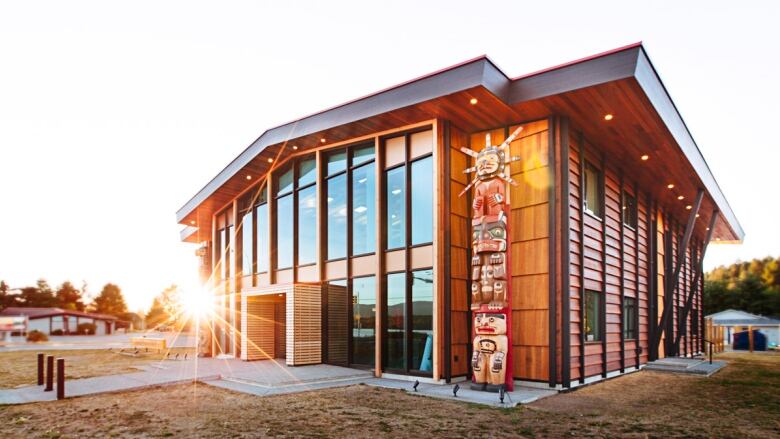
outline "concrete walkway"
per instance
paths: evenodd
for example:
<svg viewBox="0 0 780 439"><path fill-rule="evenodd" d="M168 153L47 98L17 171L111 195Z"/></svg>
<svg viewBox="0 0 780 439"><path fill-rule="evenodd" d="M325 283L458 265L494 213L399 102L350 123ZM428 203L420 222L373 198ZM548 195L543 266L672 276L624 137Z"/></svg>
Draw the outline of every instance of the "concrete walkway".
<svg viewBox="0 0 780 439"><path fill-rule="evenodd" d="M452 393L454 385L420 384L415 392L411 381L377 378L367 371L328 365L320 365L289 367L282 361L264 361L246 362L234 359L201 358L184 361L161 361L145 366L139 372L117 375L71 380L66 381L65 388L66 397L132 390L153 386L193 382L198 381L213 386L258 396L267 396L360 384L405 390L409 392L432 397L506 407L512 407L520 403L526 403L557 393L552 390L518 387L506 397L504 403L500 403L498 394L470 390L468 383L461 383L457 398ZM0 390L0 404L17 404L56 400L56 391L43 392L44 386L28 386L14 389Z"/></svg>

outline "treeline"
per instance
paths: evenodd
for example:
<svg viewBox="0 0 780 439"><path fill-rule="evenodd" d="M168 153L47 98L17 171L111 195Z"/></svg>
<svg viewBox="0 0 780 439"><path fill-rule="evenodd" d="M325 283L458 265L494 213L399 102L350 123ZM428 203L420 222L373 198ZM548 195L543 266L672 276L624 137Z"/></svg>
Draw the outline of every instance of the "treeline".
<svg viewBox="0 0 780 439"><path fill-rule="evenodd" d="M705 275L704 300L705 312L709 314L728 309L735 309L766 316L780 316L780 258L765 257L747 262L738 262L728 266L720 266Z"/></svg>

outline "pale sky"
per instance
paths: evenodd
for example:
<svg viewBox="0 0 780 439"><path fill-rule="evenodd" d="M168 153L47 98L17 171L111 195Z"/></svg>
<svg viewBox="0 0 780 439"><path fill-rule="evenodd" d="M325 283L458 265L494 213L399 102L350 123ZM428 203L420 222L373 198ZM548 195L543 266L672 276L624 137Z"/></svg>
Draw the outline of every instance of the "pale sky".
<svg viewBox="0 0 780 439"><path fill-rule="evenodd" d="M748 236L742 246L710 246L705 267L780 253L778 186L779 138L772 130L778 126L780 2L642 2L630 7L627 2L385 2L314 2L80 1L0 1L0 277L14 287L26 286L42 276L54 285L68 279L78 286L85 279L94 293L109 280L121 286L132 310L149 307L151 298L172 282L193 289L198 280L193 245L179 242L174 212L267 128L486 53L511 77L642 40L651 58Z"/></svg>

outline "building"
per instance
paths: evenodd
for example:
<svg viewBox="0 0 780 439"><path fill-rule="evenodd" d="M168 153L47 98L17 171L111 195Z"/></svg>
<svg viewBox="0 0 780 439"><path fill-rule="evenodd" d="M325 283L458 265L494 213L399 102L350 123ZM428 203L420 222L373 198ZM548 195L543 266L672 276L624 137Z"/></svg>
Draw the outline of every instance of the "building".
<svg viewBox="0 0 780 439"><path fill-rule="evenodd" d="M705 317L712 320L712 324L717 327L723 327L725 331L724 340L727 344L733 343L733 334L750 329L757 330L767 336L767 341L769 346L780 346L780 319L771 318L753 314L743 311L728 309Z"/></svg>
<svg viewBox="0 0 780 439"><path fill-rule="evenodd" d="M203 272L219 296L219 316L214 319L210 353L246 359L285 358L288 365L327 363L368 369L385 376L411 375L436 382L459 380L470 375L472 327L469 286L471 194L458 196L470 182L463 170L472 164L461 148L482 149L488 133L495 145L521 125L525 130L511 144L511 154L522 158L510 166L516 186L508 186L511 271L511 369L514 379L567 388L632 370L658 357L702 352L702 258L709 241L741 242L743 231L641 44L636 44L517 78L510 78L486 57L480 57L266 131L177 212L182 241L200 244Z"/></svg>
<svg viewBox="0 0 780 439"><path fill-rule="evenodd" d="M76 334L78 325L84 323L92 323L96 325L95 335L108 335L114 332L117 319L115 316L54 308L14 307L8 307L0 312L0 316L22 316L27 318L27 332L36 330L51 336L54 331L60 332L64 335L71 334Z"/></svg>

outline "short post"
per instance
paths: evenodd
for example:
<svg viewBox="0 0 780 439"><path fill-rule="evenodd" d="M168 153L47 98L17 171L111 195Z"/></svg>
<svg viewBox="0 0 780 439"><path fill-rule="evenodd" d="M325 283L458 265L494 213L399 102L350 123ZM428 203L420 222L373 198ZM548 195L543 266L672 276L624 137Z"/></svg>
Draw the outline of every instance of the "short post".
<svg viewBox="0 0 780 439"><path fill-rule="evenodd" d="M65 391L64 387L65 381L65 362L64 358L57 358L57 399L60 400L65 398Z"/></svg>
<svg viewBox="0 0 780 439"><path fill-rule="evenodd" d="M44 391L52 391L53 389L54 362L54 357L50 355L45 359L47 360L46 371L46 386Z"/></svg>
<svg viewBox="0 0 780 439"><path fill-rule="evenodd" d="M713 344L711 341L709 344L709 363L711 366L712 362L713 346Z"/></svg>
<svg viewBox="0 0 780 439"><path fill-rule="evenodd" d="M44 354L42 353L38 353L37 356L37 364L38 368L37 373L37 383L39 386L44 384Z"/></svg>
<svg viewBox="0 0 780 439"><path fill-rule="evenodd" d="M748 327L748 332L749 332L748 336L749 340L749 351L752 353L754 349L754 342L753 329L752 325Z"/></svg>

